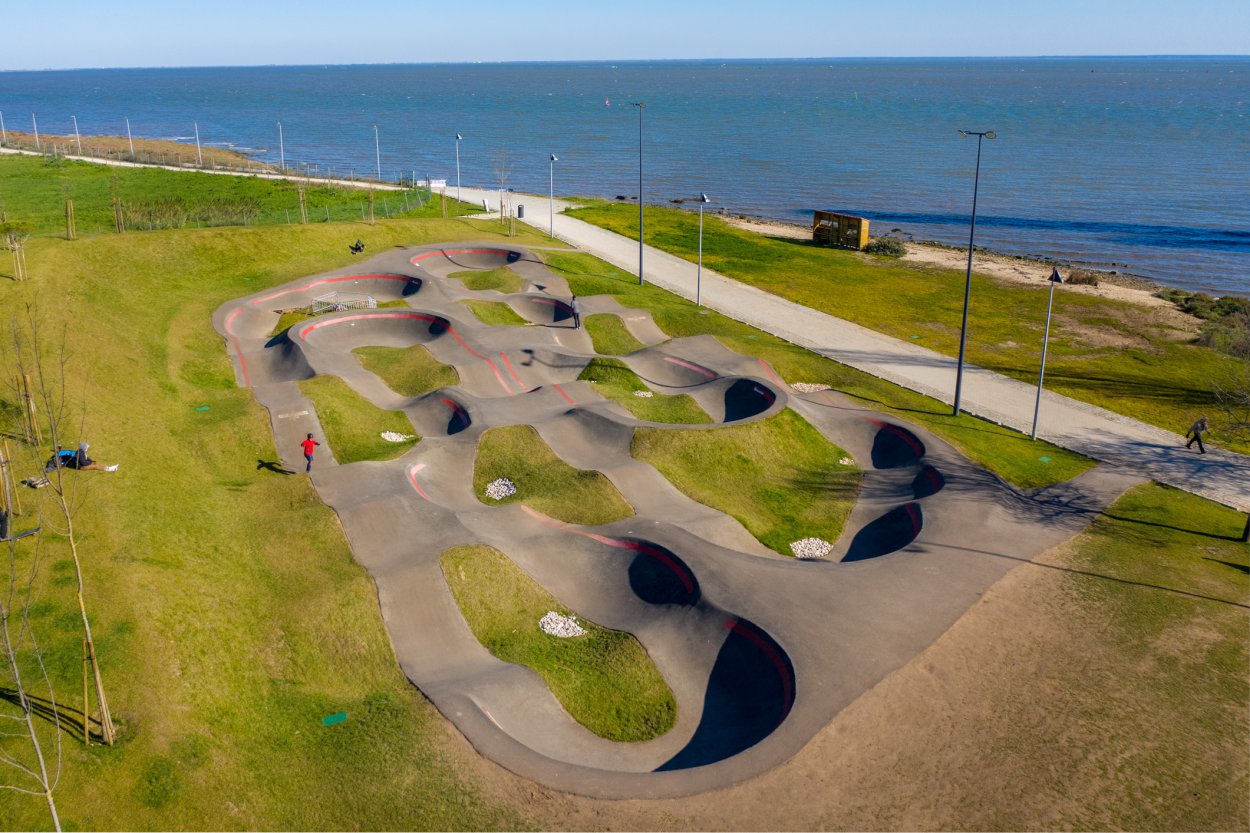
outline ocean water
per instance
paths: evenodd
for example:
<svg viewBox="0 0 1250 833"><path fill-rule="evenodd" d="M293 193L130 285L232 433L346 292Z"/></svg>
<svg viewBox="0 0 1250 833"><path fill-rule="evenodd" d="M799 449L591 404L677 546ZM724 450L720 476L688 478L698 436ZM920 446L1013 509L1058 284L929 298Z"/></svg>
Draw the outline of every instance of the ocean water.
<svg viewBox="0 0 1250 833"><path fill-rule="evenodd" d="M135 136L192 140L196 122L203 142L238 148L277 162L281 121L287 165L306 162L337 175L375 172L375 124L384 177L455 178L455 133L460 132L460 173L463 184L546 194L553 173L556 194L634 198L638 190L640 109L629 105L641 100L644 197L649 204L711 196L710 209L802 223L818 208L867 216L875 233L893 230L966 247L978 142L958 136L957 129L997 131L981 148L976 245L1132 273L1191 290L1250 295L1250 57L1192 58L877 59L400 65L88 70L0 73L0 109L8 129L29 130L33 112L43 133L72 134L72 115L84 133L124 135L127 116Z"/></svg>

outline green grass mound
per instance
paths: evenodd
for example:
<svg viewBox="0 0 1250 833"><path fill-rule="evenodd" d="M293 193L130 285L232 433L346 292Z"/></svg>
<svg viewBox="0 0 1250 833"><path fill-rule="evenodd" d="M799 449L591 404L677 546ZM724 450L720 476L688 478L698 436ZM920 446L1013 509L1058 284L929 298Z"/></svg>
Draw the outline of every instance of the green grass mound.
<svg viewBox="0 0 1250 833"><path fill-rule="evenodd" d="M556 456L532 426L523 425L494 428L484 433L479 443L474 472L474 489L480 500L488 504L521 502L553 518L572 524L599 525L633 516L632 508L611 482L599 472L575 469ZM485 487L498 478L508 478L516 487L517 493L498 502L485 496Z"/></svg>
<svg viewBox="0 0 1250 833"><path fill-rule="evenodd" d="M594 383L597 392L626 408L638 419L655 422L675 424L709 424L713 419L688 395L669 395L653 394L647 398L634 395L634 391L651 392L646 384L631 370L618 360L597 358L591 361L577 378Z"/></svg>
<svg viewBox="0 0 1250 833"><path fill-rule="evenodd" d="M328 314L332 311L314 314L302 309L282 312L278 321L268 336L273 337L285 332L298 323L323 315ZM405 307L409 306L402 298L377 304L377 309Z"/></svg>
<svg viewBox="0 0 1250 833"><path fill-rule="evenodd" d="M519 293L524 289L525 281L509 267L505 266L499 268L485 271L479 270L468 270L451 273L448 277L460 280L467 289L476 291L493 290L508 294Z"/></svg>
<svg viewBox="0 0 1250 833"><path fill-rule="evenodd" d="M539 621L549 610L567 616L571 613L501 553L486 546L463 546L444 551L439 563L460 609L477 639L498 659L527 666L539 674L572 718L597 735L614 741L637 742L659 737L673 727L677 711L674 696L641 645L631 634L610 630L578 618L586 634L565 639L540 631Z"/></svg>
<svg viewBox="0 0 1250 833"><path fill-rule="evenodd" d="M822 382L866 405L921 424L949 442L974 461L1021 488L1033 488L1068 480L1095 465L1088 458L965 413L952 417L950 406L832 361L796 345L709 310L700 310L688 301L649 286L638 286L637 277L584 253L543 252L547 265L567 279L572 291L579 295L607 294L616 298L623 306L648 310L661 330L676 338L710 333L730 349L764 360L781 377L792 382Z"/></svg>
<svg viewBox="0 0 1250 833"><path fill-rule="evenodd" d="M596 352L607 356L620 356L627 355L646 346L636 339L628 330L620 317L612 314L594 314L584 319L585 327L592 340Z"/></svg>
<svg viewBox="0 0 1250 833"><path fill-rule="evenodd" d="M813 536L831 542L836 541L854 504L860 476L857 467L839 463L846 453L828 441L794 411L787 409L770 418L748 424L703 431L672 431L639 427L633 441L633 456L654 466L679 489L696 500L732 516L766 546L784 555L792 555L790 543Z"/></svg>
<svg viewBox="0 0 1250 833"><path fill-rule="evenodd" d="M403 412L382 410L360 396L341 379L334 376L317 376L299 383L302 392L313 402L317 415L336 460L342 464L368 460L388 460L399 456L416 443L418 439L395 443L384 440L379 434L387 431L411 436L416 433L410 421Z"/></svg>
<svg viewBox="0 0 1250 833"><path fill-rule="evenodd" d="M505 303L501 302L474 300L465 300L458 302L468 307L481 322L493 326L523 326L529 323Z"/></svg>
<svg viewBox="0 0 1250 833"><path fill-rule="evenodd" d="M413 397L459 383L459 375L454 367L438 362L424 345L417 344L407 348L397 348L377 346L360 347L353 350L364 368L378 376L394 391L403 396Z"/></svg>

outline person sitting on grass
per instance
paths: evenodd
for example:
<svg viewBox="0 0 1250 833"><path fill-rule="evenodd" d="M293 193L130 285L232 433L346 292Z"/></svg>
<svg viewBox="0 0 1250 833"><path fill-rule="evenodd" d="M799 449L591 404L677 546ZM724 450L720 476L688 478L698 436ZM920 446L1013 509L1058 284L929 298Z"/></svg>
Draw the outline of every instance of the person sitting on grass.
<svg viewBox="0 0 1250 833"><path fill-rule="evenodd" d="M92 459L86 454L90 444L84 442L80 442L76 451L67 449L56 450L45 466L45 472L50 472L60 468L68 468L72 469L115 472L118 468L118 464L106 465Z"/></svg>

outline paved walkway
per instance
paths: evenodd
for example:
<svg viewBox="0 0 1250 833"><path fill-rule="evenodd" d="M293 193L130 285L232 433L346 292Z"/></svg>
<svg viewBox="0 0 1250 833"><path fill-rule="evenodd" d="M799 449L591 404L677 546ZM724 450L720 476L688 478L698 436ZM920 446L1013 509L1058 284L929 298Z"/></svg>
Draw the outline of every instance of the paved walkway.
<svg viewBox="0 0 1250 833"><path fill-rule="evenodd" d="M1043 395L1038 436L1054 444L1250 514L1250 457L1216 449L1204 455L1185 449L1183 436L1049 391ZM957 360L881 334L746 285L703 268L701 280L701 301L709 308L875 376L947 403L952 403ZM962 407L970 413L1027 433L1031 430L1037 388L966 363ZM556 200L555 237L637 275L639 248L636 241L559 213L571 204ZM647 246L643 258L645 281L693 300L696 288L696 264ZM526 205L525 222L544 232L550 229L547 197L514 194L514 201ZM463 200L478 203L484 198L497 209L498 191L463 188ZM1188 416L1177 414L1187 428Z"/></svg>

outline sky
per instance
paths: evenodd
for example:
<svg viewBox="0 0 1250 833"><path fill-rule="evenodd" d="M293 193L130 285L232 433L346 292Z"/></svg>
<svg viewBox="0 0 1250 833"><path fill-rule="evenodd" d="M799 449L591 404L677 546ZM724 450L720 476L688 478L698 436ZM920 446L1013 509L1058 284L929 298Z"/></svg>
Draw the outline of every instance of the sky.
<svg viewBox="0 0 1250 833"><path fill-rule="evenodd" d="M222 0L200 4L147 0L65 1L54 4L6 3L0 70L117 67L664 59L739 58L1250 54L1250 1L1232 0L881 0L873 3L811 0L533 0L529 3L497 0L300 0Z"/></svg>

